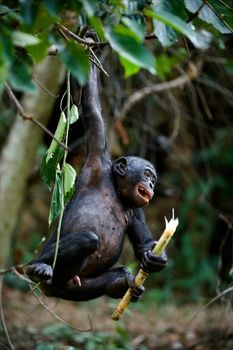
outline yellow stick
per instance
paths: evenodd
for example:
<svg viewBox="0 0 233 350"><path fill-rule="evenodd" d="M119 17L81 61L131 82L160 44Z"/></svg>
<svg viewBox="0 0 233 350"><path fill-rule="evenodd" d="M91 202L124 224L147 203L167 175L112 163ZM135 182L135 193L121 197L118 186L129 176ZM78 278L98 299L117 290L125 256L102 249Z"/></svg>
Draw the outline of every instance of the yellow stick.
<svg viewBox="0 0 233 350"><path fill-rule="evenodd" d="M179 222L177 217L175 220L174 213L174 208L172 211L172 217L170 221L168 222L167 218L165 216L165 225L166 223L165 229L154 249L153 248L153 253L157 255L161 255L174 233L177 227L177 226ZM121 316L124 312L128 306L130 302L132 293L131 294L132 290L130 287L124 296L121 300L116 308L113 312L111 316L112 320L119 320ZM140 269L137 274L135 278L135 286L141 286L145 281L148 275L148 273L147 273L141 269Z"/></svg>

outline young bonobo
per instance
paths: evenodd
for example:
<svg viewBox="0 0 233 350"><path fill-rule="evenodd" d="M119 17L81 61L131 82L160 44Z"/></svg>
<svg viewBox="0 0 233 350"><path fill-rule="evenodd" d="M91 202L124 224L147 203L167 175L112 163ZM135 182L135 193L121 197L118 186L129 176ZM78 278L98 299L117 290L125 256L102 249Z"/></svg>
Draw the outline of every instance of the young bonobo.
<svg viewBox="0 0 233 350"><path fill-rule="evenodd" d="M28 264L26 271L31 280L39 282L46 295L70 300L81 301L93 299L103 295L107 295L114 298L121 298L130 286L132 289L132 301L137 301L145 289L142 287L134 287L134 276L124 267L113 267L121 252L125 234L127 234L133 246L137 258L146 272L153 272L160 271L165 265L167 260L165 254L161 256L154 255L151 250L156 244L146 224L142 207L148 204L154 193L154 188L156 181L156 173L152 164L148 161L135 156L122 157L112 163L106 145L104 124L101 113L98 89L96 67L92 66L87 83L83 90L82 99L82 109L87 126L85 163L76 183L76 191L71 201L66 208L62 222L58 256L55 268L52 267L55 252L56 238L56 231L48 241L39 256Z"/></svg>

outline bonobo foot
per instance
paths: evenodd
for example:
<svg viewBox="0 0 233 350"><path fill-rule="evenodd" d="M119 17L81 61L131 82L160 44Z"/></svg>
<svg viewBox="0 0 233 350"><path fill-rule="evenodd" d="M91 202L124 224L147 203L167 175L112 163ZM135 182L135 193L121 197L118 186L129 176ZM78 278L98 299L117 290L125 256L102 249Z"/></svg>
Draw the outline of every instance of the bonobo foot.
<svg viewBox="0 0 233 350"><path fill-rule="evenodd" d="M26 268L26 273L29 278L33 281L37 283L40 282L47 281L51 279L52 279L53 273L52 265L51 267L50 265L43 263L35 263L37 264L28 265Z"/></svg>
<svg viewBox="0 0 233 350"><path fill-rule="evenodd" d="M132 296L131 301L134 302L138 301L145 290L146 289L142 286L136 287L135 284L135 277L124 267L117 267L119 268L114 268L110 270L112 274L111 276L112 278L112 282L110 277L109 279L106 288L106 294L111 297L116 298L122 298L129 288L133 289L132 290Z"/></svg>
<svg viewBox="0 0 233 350"><path fill-rule="evenodd" d="M132 282L129 283L129 287L131 288L131 302L137 302L141 297L145 290L144 286L140 285L142 286L135 286L135 279L133 276Z"/></svg>

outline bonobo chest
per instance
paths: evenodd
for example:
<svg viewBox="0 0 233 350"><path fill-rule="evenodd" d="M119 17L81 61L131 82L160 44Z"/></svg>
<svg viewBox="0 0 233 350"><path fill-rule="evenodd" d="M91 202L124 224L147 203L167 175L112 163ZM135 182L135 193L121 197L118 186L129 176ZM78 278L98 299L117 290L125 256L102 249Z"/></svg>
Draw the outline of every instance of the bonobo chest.
<svg viewBox="0 0 233 350"><path fill-rule="evenodd" d="M76 188L76 192L65 213L63 223L64 230L63 234L68 233L72 230L72 232L87 231L92 231L97 234L100 239L108 242L111 246L120 244L127 229L130 218L130 212L124 206L119 199L114 185L109 174L105 174L98 182L91 184L90 183L86 184L85 179L81 178L77 183Z"/></svg>

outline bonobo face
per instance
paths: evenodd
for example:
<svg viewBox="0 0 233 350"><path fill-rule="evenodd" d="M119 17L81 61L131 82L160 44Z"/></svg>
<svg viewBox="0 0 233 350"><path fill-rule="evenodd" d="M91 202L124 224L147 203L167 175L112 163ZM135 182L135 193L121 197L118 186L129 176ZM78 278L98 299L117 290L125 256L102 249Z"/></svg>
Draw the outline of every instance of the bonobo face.
<svg viewBox="0 0 233 350"><path fill-rule="evenodd" d="M120 157L113 165L113 172L116 179L117 189L118 193L126 202L132 206L139 207L147 205L152 198L154 193L154 187L157 179L156 174L154 167L150 162L138 157Z"/></svg>

